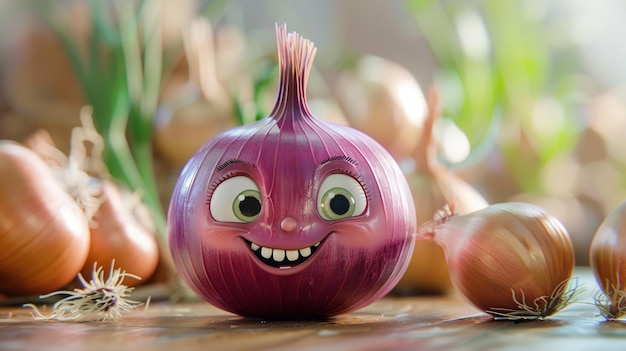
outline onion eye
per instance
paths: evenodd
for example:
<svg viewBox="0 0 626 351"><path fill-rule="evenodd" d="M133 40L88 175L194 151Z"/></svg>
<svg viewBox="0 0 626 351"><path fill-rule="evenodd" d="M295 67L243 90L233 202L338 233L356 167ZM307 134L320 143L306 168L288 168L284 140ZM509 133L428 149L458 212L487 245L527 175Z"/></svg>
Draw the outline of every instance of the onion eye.
<svg viewBox="0 0 626 351"><path fill-rule="evenodd" d="M261 195L258 187L254 181L248 177L244 176L237 176L228 179L219 184L214 191L210 200L210 212L215 221L226 222L248 223L254 221L260 214L262 207Z"/></svg>
<svg viewBox="0 0 626 351"><path fill-rule="evenodd" d="M332 174L323 181L318 194L318 202L317 207L319 215L326 220L333 220L362 215L365 210L367 203L367 198L361 185L357 180L350 176L343 174Z"/></svg>

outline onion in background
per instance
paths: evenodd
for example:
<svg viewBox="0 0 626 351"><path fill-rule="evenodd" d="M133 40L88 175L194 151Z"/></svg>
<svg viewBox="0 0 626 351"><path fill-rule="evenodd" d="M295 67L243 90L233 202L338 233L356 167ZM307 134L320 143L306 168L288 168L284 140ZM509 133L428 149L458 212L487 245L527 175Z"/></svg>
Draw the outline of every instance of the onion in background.
<svg viewBox="0 0 626 351"><path fill-rule="evenodd" d="M154 125L154 141L155 149L164 160L175 168L180 169L196 150L213 137L223 131L233 127L237 124L234 110L234 103L226 89L218 78L218 69L212 27L208 20L201 18L195 18L184 33L183 41L189 74L189 81L178 88L175 94L160 105L155 116Z"/></svg>
<svg viewBox="0 0 626 351"><path fill-rule="evenodd" d="M469 184L449 170L440 165L437 159L437 146L434 134L435 125L440 115L440 104L436 90L432 87L428 93L428 114L424 122L422 136L413 155L416 168L406 175L415 204L417 220L420 225L432 219L436 213L448 203L454 203L459 214L464 214L485 208L488 204L481 194ZM415 246L412 257L406 272L396 287L395 292L401 294L439 294L448 292L452 287L443 250L435 242L428 240L417 240Z"/></svg>
<svg viewBox="0 0 626 351"><path fill-rule="evenodd" d="M417 145L421 135L421 126L427 111L426 101L418 83L408 70L397 64L382 58L373 56L365 56L359 60L354 70L342 73L336 84L336 97L345 114L350 126L367 134L376 140L391 153L393 157L400 161L410 156Z"/></svg>
<svg viewBox="0 0 626 351"><path fill-rule="evenodd" d="M38 130L45 129L51 136L55 144L62 151L67 153L70 147L69 142L72 128L80 125L79 112L85 102L85 97L66 52L52 29L35 14L24 15L18 12L19 20L13 21L11 28L4 28L8 35L4 35L0 48L2 55L2 74L0 82L2 89L0 100L6 100L8 111L0 111L0 138L18 141L23 140ZM181 28L187 26L198 5L196 0L164 0L160 5L165 16L160 17L160 26L164 52L179 44ZM89 30L92 24L88 2L72 1L71 2L55 3L48 15L62 23L75 40L76 45L86 50Z"/></svg>

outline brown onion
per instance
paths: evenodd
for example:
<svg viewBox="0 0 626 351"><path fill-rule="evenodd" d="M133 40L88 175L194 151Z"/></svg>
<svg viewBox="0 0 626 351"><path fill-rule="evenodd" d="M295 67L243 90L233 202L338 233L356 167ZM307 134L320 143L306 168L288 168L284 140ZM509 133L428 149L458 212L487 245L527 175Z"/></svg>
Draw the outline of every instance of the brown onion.
<svg viewBox="0 0 626 351"><path fill-rule="evenodd" d="M615 208L605 219L597 230L592 241L590 249L590 263L596 280L602 292L600 296L596 298L596 304L605 318L611 320L623 317L626 313L626 201Z"/></svg>
<svg viewBox="0 0 626 351"><path fill-rule="evenodd" d="M574 253L572 243L566 230L558 220L541 208L527 203L499 203L466 215L456 216L449 212L438 214L435 219L418 230L418 237L432 239L444 249L452 281L457 291L473 305L498 319L540 319L557 312L571 301L575 289L567 290L574 266Z"/></svg>
<svg viewBox="0 0 626 351"><path fill-rule="evenodd" d="M434 136L434 125L441 114L439 100L436 90L432 87L428 93L429 112L424 122L422 137L413 155L417 167L406 175L413 197L416 203L416 214L418 223L425 223L433 217L445 204L453 202L459 214L466 214L486 207L488 203L477 190L461 178L442 166L437 160L436 143ZM452 288L443 250L431 240L417 240L415 246L412 257L406 272L394 290L402 294L437 294L449 292Z"/></svg>
<svg viewBox="0 0 626 351"><path fill-rule="evenodd" d="M74 279L86 260L90 241L88 224L82 210L63 189L44 162L35 154L23 146L5 141L0 143L0 241L2 245L0 252L0 293L11 295L42 294L60 288Z"/></svg>
<svg viewBox="0 0 626 351"><path fill-rule="evenodd" d="M95 262L106 271L110 270L113 259L117 267L124 271L137 276L143 280L130 280L124 283L128 286L134 286L150 278L155 271L159 260L159 248L155 236L134 218L131 210L123 200L121 191L115 184L109 181L102 181L101 185L102 193L102 202L92 221L91 230L91 244L87 260L82 270L83 276L89 276L93 270Z"/></svg>
<svg viewBox="0 0 626 351"><path fill-rule="evenodd" d="M398 64L376 56L365 56L359 60L354 70L344 72L337 81L336 92L337 98L351 126L371 136L390 152L394 158L401 160L410 155L415 148L420 137L421 131L420 127L426 113L426 102L418 82L407 69Z"/></svg>
<svg viewBox="0 0 626 351"><path fill-rule="evenodd" d="M108 180L109 174L102 161L103 140L96 131L91 119L91 109L85 107L81 116L82 126L73 129L72 134L70 155L67 156L57 149L50 137L45 131L39 131L26 140L25 144L46 162L66 192L70 195L83 211L90 224L91 243L88 256L82 271L83 276L90 275L96 263L106 271L110 270L111 262L115 259L119 268L131 274L138 275L142 279L131 281L128 285L135 285L148 279L154 272L159 261L159 247L154 233L155 229L151 218L139 217L137 210L144 209L138 195L123 197L125 193L114 183Z"/></svg>
<svg viewBox="0 0 626 351"><path fill-rule="evenodd" d="M212 26L206 19L198 18L192 21L184 34L183 42L189 70L189 82L179 87L176 95L169 101L164 102L158 109L154 122L154 142L155 148L161 157L169 164L177 168L181 168L198 148L219 133L236 125L236 120L231 99L226 89L219 80Z"/></svg>
<svg viewBox="0 0 626 351"><path fill-rule="evenodd" d="M21 22L19 27L12 31L11 39L3 49L4 64L2 77L3 93L8 105L17 117L12 121L7 121L7 125L12 124L11 129L14 134L6 134L5 125L0 128L0 137L21 140L37 129L43 128L49 131L57 144L66 152L69 148L69 137L72 128L79 124L77 116L81 106L85 101L78 83L75 79L69 59L52 30L40 21L32 19ZM85 32L86 24L85 7L77 3L66 11L72 14L72 21L68 21L73 33L80 37Z"/></svg>

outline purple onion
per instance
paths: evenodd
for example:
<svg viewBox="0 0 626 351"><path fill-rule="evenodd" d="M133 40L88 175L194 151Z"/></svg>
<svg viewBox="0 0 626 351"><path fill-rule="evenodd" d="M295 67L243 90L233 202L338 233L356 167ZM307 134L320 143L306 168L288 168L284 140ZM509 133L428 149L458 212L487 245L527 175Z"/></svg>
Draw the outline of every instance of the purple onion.
<svg viewBox="0 0 626 351"><path fill-rule="evenodd" d="M305 93L308 76L316 50L312 42L286 30L286 26L277 26L280 83L275 107L269 116L255 123L228 130L212 139L196 152L183 169L173 194L168 215L170 249L177 267L186 283L200 296L219 308L247 317L274 319L323 318L359 309L384 296L399 280L406 268L413 247L416 223L414 205L406 180L393 158L373 139L354 129L316 119L308 109Z"/></svg>

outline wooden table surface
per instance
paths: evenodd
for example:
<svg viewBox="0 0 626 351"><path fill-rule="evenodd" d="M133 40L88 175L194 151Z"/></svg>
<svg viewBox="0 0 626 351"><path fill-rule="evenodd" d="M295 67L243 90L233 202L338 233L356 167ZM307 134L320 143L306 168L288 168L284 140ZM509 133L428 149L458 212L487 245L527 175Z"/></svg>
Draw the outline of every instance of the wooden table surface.
<svg viewBox="0 0 626 351"><path fill-rule="evenodd" d="M203 302L179 304L151 303L147 309L139 308L115 322L91 322L77 323L33 320L29 309L18 307L0 307L0 350L244 350L453 350L626 350L626 322L606 322L593 304L593 297L597 289L588 269L577 269L575 274L583 291L581 300L548 319L528 322L495 321L472 307L458 296L420 297L386 297L364 309L325 321L282 322L244 319L217 309Z"/></svg>

